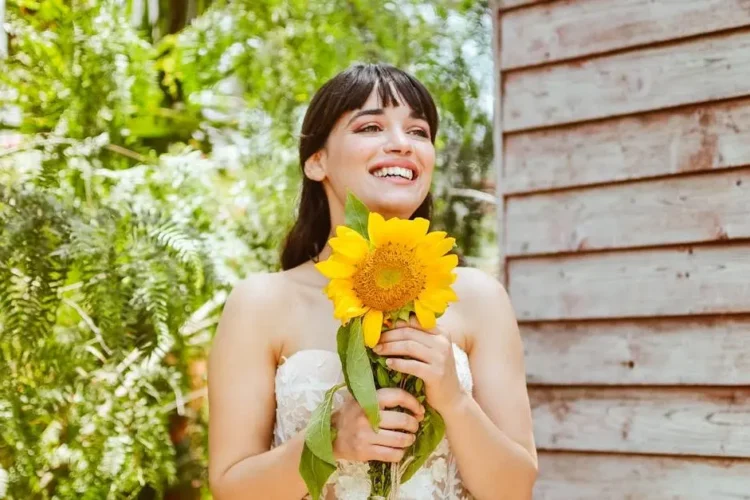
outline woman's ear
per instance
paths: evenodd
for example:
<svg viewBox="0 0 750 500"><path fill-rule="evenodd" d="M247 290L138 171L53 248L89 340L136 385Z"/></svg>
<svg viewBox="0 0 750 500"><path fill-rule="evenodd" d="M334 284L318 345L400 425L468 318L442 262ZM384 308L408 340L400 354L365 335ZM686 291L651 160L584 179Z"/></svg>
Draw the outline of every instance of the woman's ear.
<svg viewBox="0 0 750 500"><path fill-rule="evenodd" d="M321 152L316 152L307 159L304 166L304 172L307 177L312 180L320 182L325 179L326 175L325 170L321 161Z"/></svg>

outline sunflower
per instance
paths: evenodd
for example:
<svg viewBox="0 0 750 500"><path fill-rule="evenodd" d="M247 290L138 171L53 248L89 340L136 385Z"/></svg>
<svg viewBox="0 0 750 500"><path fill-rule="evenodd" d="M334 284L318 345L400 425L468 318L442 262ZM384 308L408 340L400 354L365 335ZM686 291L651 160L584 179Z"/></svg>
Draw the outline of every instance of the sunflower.
<svg viewBox="0 0 750 500"><path fill-rule="evenodd" d="M348 226L337 226L335 236L328 241L333 253L327 260L317 263L316 268L330 280L324 291L334 304L334 316L344 324L355 318L363 316L363 327L366 346L373 347L378 343L384 320L387 316L408 307L415 312L420 325L426 329L435 328L436 316L443 314L449 303L458 299L451 287L457 277L453 271L458 263L457 255L447 254L454 246L455 240L441 231L428 232L429 221L422 218L411 220L393 218L386 221L380 214L372 212L368 214L367 238Z"/></svg>

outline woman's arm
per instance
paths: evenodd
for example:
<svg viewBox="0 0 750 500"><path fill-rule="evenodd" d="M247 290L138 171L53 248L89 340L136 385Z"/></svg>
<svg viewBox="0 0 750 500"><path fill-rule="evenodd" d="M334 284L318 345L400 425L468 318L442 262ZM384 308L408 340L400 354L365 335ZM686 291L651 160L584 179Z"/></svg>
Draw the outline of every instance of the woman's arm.
<svg viewBox="0 0 750 500"><path fill-rule="evenodd" d="M446 433L466 487L478 499L530 500L537 473L537 456L534 442L530 408L525 378L524 355L516 320L507 294L499 283L482 272L463 268L455 287L460 300L453 307L460 308L462 318L469 321L473 340L470 350L470 361L474 383L474 397L461 391L457 377L451 344L447 336L436 330L428 333L412 328L395 329L382 335L380 353L385 355L410 356L412 360L394 358L390 362L394 369L424 378L428 401L445 419Z"/></svg>
<svg viewBox="0 0 750 500"><path fill-rule="evenodd" d="M467 395L443 412L447 435L464 481L472 493L479 499L498 498L498 490L504 499L531 499L538 467L526 378L523 348L514 312L506 292L499 282L476 270L467 270L464 285L471 288L464 306L468 310L473 326L473 344L470 350L470 361L474 383L474 397Z"/></svg>
<svg viewBox="0 0 750 500"><path fill-rule="evenodd" d="M270 452L275 414L275 399L274 384L276 365L272 323L278 322L280 316L274 312L279 305L271 275L257 275L248 278L236 286L229 297L223 311L209 359L208 379L210 416L209 427L209 476L212 493L217 500L254 498L275 499L300 499L308 492L298 470L304 439L302 432Z"/></svg>

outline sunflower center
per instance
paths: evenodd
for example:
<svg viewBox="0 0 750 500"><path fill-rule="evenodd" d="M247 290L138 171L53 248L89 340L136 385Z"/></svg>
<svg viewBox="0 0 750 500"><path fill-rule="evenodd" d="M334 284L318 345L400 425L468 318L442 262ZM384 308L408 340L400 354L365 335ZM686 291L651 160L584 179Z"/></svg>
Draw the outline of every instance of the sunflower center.
<svg viewBox="0 0 750 500"><path fill-rule="evenodd" d="M353 289L364 305L383 311L390 311L397 310L416 298L425 286L426 277L423 266L415 260L414 251L396 243L387 243L370 254L360 265L352 278L353 284Z"/></svg>

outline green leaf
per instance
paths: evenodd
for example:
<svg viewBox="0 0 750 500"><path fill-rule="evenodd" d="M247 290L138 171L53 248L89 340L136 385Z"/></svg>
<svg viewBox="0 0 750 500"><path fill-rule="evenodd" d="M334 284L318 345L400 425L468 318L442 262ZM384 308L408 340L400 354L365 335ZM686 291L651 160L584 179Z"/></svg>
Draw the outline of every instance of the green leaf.
<svg viewBox="0 0 750 500"><path fill-rule="evenodd" d="M345 369L347 374L349 390L363 409L373 428L377 429L380 421L379 408L374 380L364 342L361 318L355 318L350 323L350 332L346 354Z"/></svg>
<svg viewBox="0 0 750 500"><path fill-rule="evenodd" d="M345 209L345 225L356 231L364 237L368 239L368 224L369 210L355 195L348 191Z"/></svg>
<svg viewBox="0 0 750 500"><path fill-rule="evenodd" d="M305 438L305 442L310 451L323 460L335 466L336 462L333 454L331 426L331 417L334 394L346 384L340 384L333 387L326 392L324 399L318 407L313 412L307 427Z"/></svg>
<svg viewBox="0 0 750 500"><path fill-rule="evenodd" d="M305 443L300 463L299 470L313 498L318 499L323 487L336 468L336 462L333 453L333 445L334 433L331 427L331 417L334 394L346 384L340 384L333 387L326 392L324 399L312 414L306 430Z"/></svg>
<svg viewBox="0 0 750 500"><path fill-rule="evenodd" d="M385 369L377 363L376 368L376 376L378 384L381 388L390 386L390 380L386 369Z"/></svg>
<svg viewBox="0 0 750 500"><path fill-rule="evenodd" d="M406 468L401 478L401 482L404 483L418 470L437 447L443 438L445 433L445 424L440 414L428 405L425 405L425 417L418 432L417 438L413 446L414 451L413 455L414 459L409 464Z"/></svg>
<svg viewBox="0 0 750 500"><path fill-rule="evenodd" d="M414 303L415 302L411 301L400 309L394 311L389 315L394 324L399 320L402 320L408 323L410 319L410 315L414 312Z"/></svg>
<svg viewBox="0 0 750 500"><path fill-rule="evenodd" d="M351 389L347 367L347 354L351 330L352 321L351 321L345 325L340 326L337 332L337 347L338 353L342 366L342 370L347 388Z"/></svg>
<svg viewBox="0 0 750 500"><path fill-rule="evenodd" d="M315 455L305 443L301 457L299 472L307 486L312 499L319 500L323 488L331 474L335 471L336 467Z"/></svg>

